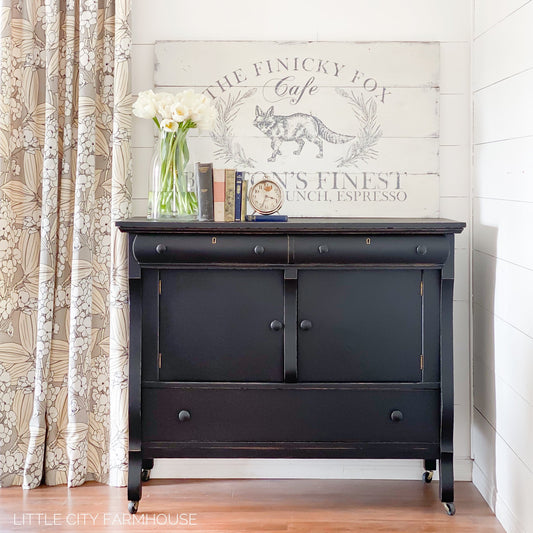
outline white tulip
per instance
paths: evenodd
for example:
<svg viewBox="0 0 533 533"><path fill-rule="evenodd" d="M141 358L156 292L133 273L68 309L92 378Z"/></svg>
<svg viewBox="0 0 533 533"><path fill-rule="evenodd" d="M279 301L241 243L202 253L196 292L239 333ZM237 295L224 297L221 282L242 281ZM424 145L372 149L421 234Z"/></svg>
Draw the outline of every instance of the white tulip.
<svg viewBox="0 0 533 533"><path fill-rule="evenodd" d="M191 112L190 108L186 106L181 102L176 102L171 108L172 116L174 120L178 122L182 122L190 118L191 118Z"/></svg>
<svg viewBox="0 0 533 533"><path fill-rule="evenodd" d="M209 110L208 106L204 104L199 104L192 108L191 113L191 118L194 122L198 123L199 122L208 114Z"/></svg>
<svg viewBox="0 0 533 533"><path fill-rule="evenodd" d="M187 107L193 107L196 103L197 99L197 95L191 90L186 90L181 92L176 95L176 102L180 102L182 104Z"/></svg>
<svg viewBox="0 0 533 533"><path fill-rule="evenodd" d="M155 117L157 112L156 101L156 96L152 90L140 92L136 101L133 105L133 113L140 118L151 119Z"/></svg>
<svg viewBox="0 0 533 533"><path fill-rule="evenodd" d="M171 109L174 103L175 99L174 95L170 93L163 92L155 94L155 99L157 108L157 112L163 120L172 118L172 111Z"/></svg>
<svg viewBox="0 0 533 533"><path fill-rule="evenodd" d="M209 105L202 108L202 113L198 115L198 119L199 120L195 121L199 129L203 131L207 131L212 130L215 124L216 116L216 110L213 106Z"/></svg>
<svg viewBox="0 0 533 533"><path fill-rule="evenodd" d="M179 128L179 124L175 121L170 119L165 119L161 121L161 129L165 131L166 132L175 132Z"/></svg>

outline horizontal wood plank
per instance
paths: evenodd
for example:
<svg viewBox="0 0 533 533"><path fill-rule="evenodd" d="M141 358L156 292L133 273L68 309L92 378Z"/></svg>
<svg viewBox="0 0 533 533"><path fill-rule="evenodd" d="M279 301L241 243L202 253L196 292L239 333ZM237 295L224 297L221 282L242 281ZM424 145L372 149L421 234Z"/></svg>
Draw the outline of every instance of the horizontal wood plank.
<svg viewBox="0 0 533 533"><path fill-rule="evenodd" d="M533 84L533 70L529 70L483 89L474 93L474 144L485 143L529 136L533 136L533 106L525 104L530 100L531 88Z"/></svg>
<svg viewBox="0 0 533 533"><path fill-rule="evenodd" d="M472 84L473 90L477 90L528 69L531 65L531 49L533 49L533 34L530 30L533 17L533 3L530 2L505 18L485 33L473 41L473 63Z"/></svg>
<svg viewBox="0 0 533 533"><path fill-rule="evenodd" d="M154 80L156 86L174 86L178 71L183 82L207 86L240 68L249 80L261 78L264 74L303 71L329 79L330 77L347 82L352 86L362 86L366 79L371 78L378 80L381 87L439 87L439 44L434 43L358 42L290 42L244 41L157 41L155 45L156 68ZM200 62L192 60L199 55L209 55ZM213 55L214 48L218 53ZM241 66L239 59L244 60Z"/></svg>

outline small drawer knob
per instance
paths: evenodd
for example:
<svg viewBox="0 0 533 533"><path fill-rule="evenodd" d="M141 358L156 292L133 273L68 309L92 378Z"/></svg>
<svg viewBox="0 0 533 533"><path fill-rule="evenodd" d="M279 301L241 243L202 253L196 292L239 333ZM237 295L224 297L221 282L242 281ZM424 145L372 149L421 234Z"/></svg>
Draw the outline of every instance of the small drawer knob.
<svg viewBox="0 0 533 533"><path fill-rule="evenodd" d="M309 320L302 320L300 324L300 328L303 330L310 330L312 327L312 322Z"/></svg>
<svg viewBox="0 0 533 533"><path fill-rule="evenodd" d="M265 250L265 248L264 247L260 245L256 245L254 248L254 252L256 255L260 255L264 254Z"/></svg>
<svg viewBox="0 0 533 533"><path fill-rule="evenodd" d="M163 254L167 249L166 245L160 243L160 244L157 245L155 249L158 254Z"/></svg>
<svg viewBox="0 0 533 533"><path fill-rule="evenodd" d="M420 255L425 255L427 252L427 247L424 245L418 245L416 248L416 253Z"/></svg>
<svg viewBox="0 0 533 533"><path fill-rule="evenodd" d="M181 422L187 422L191 419L191 415L189 411L185 410L181 410L178 414L178 420Z"/></svg>
<svg viewBox="0 0 533 533"><path fill-rule="evenodd" d="M390 417L393 422L399 422L403 420L403 413L399 410L394 410L393 412L392 410Z"/></svg>
<svg viewBox="0 0 533 533"><path fill-rule="evenodd" d="M283 329L283 323L278 320L273 320L270 324L270 329L274 331L279 331Z"/></svg>
<svg viewBox="0 0 533 533"><path fill-rule="evenodd" d="M324 254L328 253L329 250L327 245L319 245L318 248L318 250L320 254Z"/></svg>

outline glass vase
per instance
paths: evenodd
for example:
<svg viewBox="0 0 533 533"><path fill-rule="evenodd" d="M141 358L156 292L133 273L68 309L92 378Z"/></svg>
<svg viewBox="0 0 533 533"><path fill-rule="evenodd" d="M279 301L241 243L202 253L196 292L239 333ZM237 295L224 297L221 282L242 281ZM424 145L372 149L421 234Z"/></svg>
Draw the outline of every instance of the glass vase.
<svg viewBox="0 0 533 533"><path fill-rule="evenodd" d="M158 219L163 218L171 218L183 220L191 220L196 219L198 211L198 203L193 180L194 174L191 167L187 166L189 162L189 152L187 142L187 130L166 131L161 129L158 141L156 144L152 161L152 169L151 184L149 192L148 218Z"/></svg>

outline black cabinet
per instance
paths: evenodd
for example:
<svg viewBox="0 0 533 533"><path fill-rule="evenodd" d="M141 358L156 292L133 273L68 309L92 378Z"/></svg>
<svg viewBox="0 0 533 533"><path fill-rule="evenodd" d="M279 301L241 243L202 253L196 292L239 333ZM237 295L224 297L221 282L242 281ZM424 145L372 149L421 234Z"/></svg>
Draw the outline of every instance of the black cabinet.
<svg viewBox="0 0 533 533"><path fill-rule="evenodd" d="M464 224L443 219L399 220L367 219L336 220L296 219L287 223L185 223L131 219L117 223L121 230L129 233L131 318L130 337L130 452L128 499L134 513L141 497L142 480L147 480L155 457L308 457L421 458L431 472L439 459L441 499L453 513L453 404L452 305L454 234L462 231Z"/></svg>

